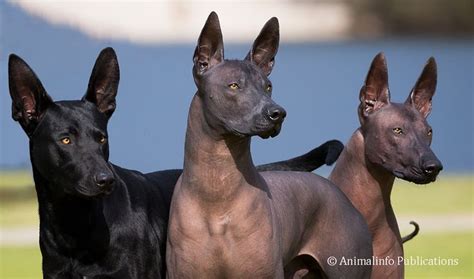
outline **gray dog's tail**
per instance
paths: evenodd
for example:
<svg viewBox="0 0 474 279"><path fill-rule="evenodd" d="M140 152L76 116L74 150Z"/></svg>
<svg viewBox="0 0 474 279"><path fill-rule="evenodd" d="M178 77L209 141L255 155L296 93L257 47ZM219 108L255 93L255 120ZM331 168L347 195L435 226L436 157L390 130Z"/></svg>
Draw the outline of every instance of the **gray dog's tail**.
<svg viewBox="0 0 474 279"><path fill-rule="evenodd" d="M407 235L403 237L402 238L402 243L404 243L414 238L419 232L419 224L414 221L410 221L410 224L414 226L415 227L414 231Z"/></svg>
<svg viewBox="0 0 474 279"><path fill-rule="evenodd" d="M332 165L338 158L344 147L344 146L340 141L336 140L330 140L317 147L305 154L288 160L257 166L257 171L299 171L310 172L316 169L325 164L328 165Z"/></svg>

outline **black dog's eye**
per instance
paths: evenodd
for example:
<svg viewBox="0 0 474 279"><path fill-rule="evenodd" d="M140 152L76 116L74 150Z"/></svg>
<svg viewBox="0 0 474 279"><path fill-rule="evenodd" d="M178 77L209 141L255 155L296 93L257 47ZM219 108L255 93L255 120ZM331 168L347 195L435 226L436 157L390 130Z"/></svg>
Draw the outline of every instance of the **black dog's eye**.
<svg viewBox="0 0 474 279"><path fill-rule="evenodd" d="M241 87L236 83L230 83L228 86L230 89L235 90L239 89Z"/></svg>
<svg viewBox="0 0 474 279"><path fill-rule="evenodd" d="M71 139L69 137L65 137L61 139L61 143L65 145L69 145L71 143Z"/></svg>
<svg viewBox="0 0 474 279"><path fill-rule="evenodd" d="M403 134L403 132L402 128L398 127L394 128L392 130L394 133L399 135Z"/></svg>
<svg viewBox="0 0 474 279"><path fill-rule="evenodd" d="M272 88L272 85L270 84L268 84L266 88L267 93L268 92L271 92Z"/></svg>
<svg viewBox="0 0 474 279"><path fill-rule="evenodd" d="M432 136L433 131L431 130L433 129L429 129L428 133L427 134L428 136Z"/></svg>
<svg viewBox="0 0 474 279"><path fill-rule="evenodd" d="M102 134L99 138L99 143L104 144L107 140L108 139L104 136Z"/></svg>

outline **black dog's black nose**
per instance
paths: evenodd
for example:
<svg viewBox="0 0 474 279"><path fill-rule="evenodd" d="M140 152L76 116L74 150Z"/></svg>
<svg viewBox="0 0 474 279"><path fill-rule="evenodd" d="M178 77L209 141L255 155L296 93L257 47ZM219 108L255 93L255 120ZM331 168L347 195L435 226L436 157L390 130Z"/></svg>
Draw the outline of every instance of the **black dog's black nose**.
<svg viewBox="0 0 474 279"><path fill-rule="evenodd" d="M438 175L438 174L443 168L442 164L438 161L430 161L426 163L425 163L423 167L423 172L427 175L434 176Z"/></svg>
<svg viewBox="0 0 474 279"><path fill-rule="evenodd" d="M95 176L95 181L97 186L102 187L104 187L112 185L115 181L115 179L113 175L111 174L101 172Z"/></svg>
<svg viewBox="0 0 474 279"><path fill-rule="evenodd" d="M272 107L267 110L267 114L270 120L274 122L279 122L283 120L286 116L286 112L283 108L279 107Z"/></svg>

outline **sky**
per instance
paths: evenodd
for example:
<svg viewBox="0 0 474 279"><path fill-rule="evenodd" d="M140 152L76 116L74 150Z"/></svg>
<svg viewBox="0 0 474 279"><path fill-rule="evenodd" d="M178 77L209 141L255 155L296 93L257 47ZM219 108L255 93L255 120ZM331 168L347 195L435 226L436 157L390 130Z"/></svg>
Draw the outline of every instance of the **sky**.
<svg viewBox="0 0 474 279"><path fill-rule="evenodd" d="M96 58L101 49L110 46L116 50L121 70L117 109L111 119L109 126L111 161L121 166L146 172L157 170L182 167L185 128L188 108L195 89L191 73L192 57L195 45L191 43L167 44L143 44L129 40L103 39L90 36L71 26L55 25L41 18L33 16L10 4L0 2L0 168L29 167L28 139L18 124L11 119L11 100L8 93L7 70L8 54L15 53L24 59L34 70L54 100L80 99L85 92L88 80ZM387 56L392 100L398 102L405 100L428 58L433 55L438 61L439 81L429 121L434 130L433 149L445 166L445 173L470 173L474 172L473 123L473 41L463 40L390 38L383 40L361 41L339 41L312 43L283 43L276 58L276 65L271 76L275 101L286 109L288 116L278 137L266 140L255 138L252 145L254 163L265 163L297 156L334 137L345 143L359 124L357 116L358 95L372 58L381 50ZM226 58L244 58L252 43L252 39L238 44L225 44ZM255 38L266 20L262 18L262 26L254 26ZM203 12L201 16L203 25L209 12ZM324 167L320 172L324 174L330 169ZM227 30L223 27L224 42Z"/></svg>

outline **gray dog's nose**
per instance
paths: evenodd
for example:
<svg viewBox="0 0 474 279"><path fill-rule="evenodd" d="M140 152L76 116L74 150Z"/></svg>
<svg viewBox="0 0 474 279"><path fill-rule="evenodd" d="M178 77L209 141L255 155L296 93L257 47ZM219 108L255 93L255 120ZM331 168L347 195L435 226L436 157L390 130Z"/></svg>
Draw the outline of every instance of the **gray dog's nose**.
<svg viewBox="0 0 474 279"><path fill-rule="evenodd" d="M271 107L267 110L267 114L270 120L274 122L281 122L286 116L286 112L282 107L276 106L275 107Z"/></svg>
<svg viewBox="0 0 474 279"><path fill-rule="evenodd" d="M423 171L426 175L435 176L440 172L443 168L442 164L438 161L430 161L426 163L425 163L423 167Z"/></svg>
<svg viewBox="0 0 474 279"><path fill-rule="evenodd" d="M115 181L114 175L102 172L95 176L95 181L97 186L102 187L104 187L112 185Z"/></svg>

